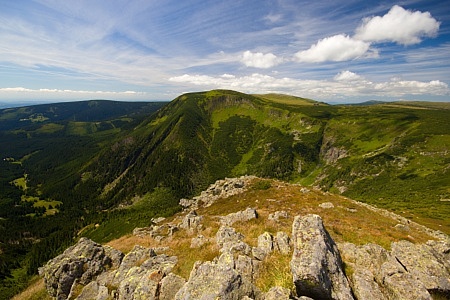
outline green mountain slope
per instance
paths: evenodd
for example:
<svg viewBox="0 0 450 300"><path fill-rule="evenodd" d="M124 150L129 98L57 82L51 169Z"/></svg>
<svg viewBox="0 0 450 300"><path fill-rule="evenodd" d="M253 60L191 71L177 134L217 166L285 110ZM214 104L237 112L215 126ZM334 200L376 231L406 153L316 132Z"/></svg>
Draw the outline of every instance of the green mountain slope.
<svg viewBox="0 0 450 300"><path fill-rule="evenodd" d="M129 232L135 227L146 226L152 217L172 214L178 210L178 199L196 195L218 179L243 175L254 175L314 186L392 210L419 223L450 233L450 178L449 174L450 152L450 127L448 122L450 111L446 105L433 103L387 103L353 106L344 105L332 106L311 100L284 95L249 95L227 90L183 94L166 105L158 104L120 108L102 101L65 110L64 114L52 113L50 108L36 107L2 111L0 115L2 168L7 171L2 177L3 194L0 227L2 255L9 255L15 240L23 241L23 260L4 266L4 275L11 267L19 268L21 263L31 274L47 259L62 249L78 233L102 242L111 240ZM16 237L7 229L17 225ZM23 233L28 231L30 237L23 240ZM44 200L40 209L33 205ZM95 111L97 104L107 106Z"/></svg>
<svg viewBox="0 0 450 300"><path fill-rule="evenodd" d="M212 91L182 95L159 112L155 117L144 122L96 160L88 169L91 178L78 186L90 185L103 187L98 193L103 204L114 205L151 191L156 187L165 187L173 190L177 197L193 196L217 179L248 174L316 185L322 188L400 212L412 217L422 218L425 223L441 227L449 233L448 204L450 181L448 171L450 139L449 110L436 108L435 104L395 105L391 103L366 106L330 106L304 99L280 95L248 95L230 91Z"/></svg>
<svg viewBox="0 0 450 300"><path fill-rule="evenodd" d="M72 237L82 224L83 211L79 208L84 199L72 191L73 186L78 182L80 171L104 147L112 142L117 136L135 126L166 103L130 103L107 101L85 101L81 102L50 104L0 110L0 298L7 299L11 293L20 288L27 278L27 273L34 273L41 262L72 242Z"/></svg>

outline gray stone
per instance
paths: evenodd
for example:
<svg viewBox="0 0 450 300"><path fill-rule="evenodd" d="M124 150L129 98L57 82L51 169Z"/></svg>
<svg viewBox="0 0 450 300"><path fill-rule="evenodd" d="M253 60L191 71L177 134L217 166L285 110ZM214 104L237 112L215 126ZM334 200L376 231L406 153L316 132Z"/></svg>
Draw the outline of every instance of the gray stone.
<svg viewBox="0 0 450 300"><path fill-rule="evenodd" d="M362 268L364 267L360 267L353 271L352 277L352 281L353 285L352 284L354 294L357 299L361 299L382 300L387 299L382 292L381 287L378 285L372 272L367 269Z"/></svg>
<svg viewBox="0 0 450 300"><path fill-rule="evenodd" d="M343 271L341 258L337 247L325 229L321 218L316 215L308 215L303 217L297 216L294 220L292 232L292 236L294 248L292 260L290 264L294 282L298 296L306 296L321 299L353 299L348 281Z"/></svg>
<svg viewBox="0 0 450 300"><path fill-rule="evenodd" d="M244 222L257 218L257 213L255 209L251 208L247 208L247 209L243 211L239 211L235 213L228 214L228 215L221 218L221 224L226 226L230 226L236 222Z"/></svg>
<svg viewBox="0 0 450 300"><path fill-rule="evenodd" d="M273 247L278 251L285 255L289 254L291 251L291 241L288 235L284 232L277 232L274 243L277 246Z"/></svg>
<svg viewBox="0 0 450 300"><path fill-rule="evenodd" d="M253 259L246 255L239 255L237 259L235 261L235 268L238 273L247 280L251 282L254 282L259 271L260 266L261 262L257 260Z"/></svg>
<svg viewBox="0 0 450 300"><path fill-rule="evenodd" d="M154 250L150 248L146 248L138 245L136 245L123 259L121 264L115 273L114 278L112 282L113 285L117 286L124 280L128 273L128 272L132 267L139 266L145 261L151 257L156 256L156 254Z"/></svg>
<svg viewBox="0 0 450 300"><path fill-rule="evenodd" d="M62 254L51 260L43 267L39 269L39 274L44 277L47 290L51 296L57 299L66 299L69 295L75 280L83 285L87 284L97 276L119 262L123 256L120 251L114 251L110 248L105 249L103 246L85 238L81 238L77 244L69 248ZM108 256L110 253L113 257Z"/></svg>
<svg viewBox="0 0 450 300"><path fill-rule="evenodd" d="M244 296L253 297L254 293L254 289L253 285L242 277L234 268L234 260L232 255L228 253L225 253L220 256L218 260L214 262L205 262L203 263L197 262L191 272L189 279L176 295L175 298L179 300L183 299L223 299L238 300L243 298Z"/></svg>
<svg viewBox="0 0 450 300"><path fill-rule="evenodd" d="M241 241L245 238L244 237L241 233L236 232L234 228L226 226L221 226L218 231L216 235L216 242L221 248L225 243L230 242L236 242Z"/></svg>
<svg viewBox="0 0 450 300"><path fill-rule="evenodd" d="M423 283L427 290L433 290L444 291L450 293L450 274L447 269L432 252L433 250L429 246L422 244L415 245L407 241L399 241L401 242L392 243L392 249L391 253L405 269L409 273L414 277L419 279Z"/></svg>
<svg viewBox="0 0 450 300"><path fill-rule="evenodd" d="M76 299L77 300L107 300L109 296L108 293L108 288L104 286L100 285L95 281L91 281L88 285L85 286L80 294Z"/></svg>
<svg viewBox="0 0 450 300"><path fill-rule="evenodd" d="M158 271L152 270L146 270L142 268L138 267L134 267L129 270L127 275L120 283L119 287L117 291L119 300L148 299L157 299L158 282L163 277Z"/></svg>
<svg viewBox="0 0 450 300"><path fill-rule="evenodd" d="M258 239L258 248L259 248L267 254L271 253L274 249L274 242L273 237L270 233L266 232L265 232L259 236Z"/></svg>
<svg viewBox="0 0 450 300"><path fill-rule="evenodd" d="M389 299L398 299L411 300L415 299L426 300L431 300L432 298L423 283L414 277L403 268L393 256L386 262L382 266L380 272L384 289Z"/></svg>
<svg viewBox="0 0 450 300"><path fill-rule="evenodd" d="M289 289L277 286L276 287L269 288L271 289L264 295L264 300L289 300L290 298L290 291Z"/></svg>
<svg viewBox="0 0 450 300"><path fill-rule="evenodd" d="M326 203L322 203L318 206L324 209L329 209L334 208L334 204L330 202L324 202Z"/></svg>
<svg viewBox="0 0 450 300"><path fill-rule="evenodd" d="M198 216L195 210L192 210L185 216L182 222L179 227L181 228L192 232L197 231L202 229L202 225L201 223L203 219L203 216Z"/></svg>
<svg viewBox="0 0 450 300"><path fill-rule="evenodd" d="M179 276L172 273L169 273L167 276L162 279L160 283L159 300L170 300L174 299L176 294L183 286L186 282L187 281L183 278Z"/></svg>
<svg viewBox="0 0 450 300"><path fill-rule="evenodd" d="M389 254L385 249L378 245L374 244L367 244L363 246L359 246L349 243L344 243L339 246L341 254L347 265L353 269L351 279L353 292L357 299L366 299L381 300L388 299L383 293L383 288L378 282L383 279L378 274L381 267L388 258Z"/></svg>

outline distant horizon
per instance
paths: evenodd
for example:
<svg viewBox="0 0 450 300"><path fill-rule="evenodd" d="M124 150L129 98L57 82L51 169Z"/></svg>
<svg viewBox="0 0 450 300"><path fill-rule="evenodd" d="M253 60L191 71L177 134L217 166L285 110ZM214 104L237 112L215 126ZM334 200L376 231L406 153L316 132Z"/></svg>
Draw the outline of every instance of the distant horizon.
<svg viewBox="0 0 450 300"><path fill-rule="evenodd" d="M188 0L182 2L171 0L160 2L137 0L116 0L113 5L107 1L73 1L36 0L32 1L5 1L0 12L0 101L76 101L98 98L120 101L151 101L174 98L186 92L216 89L229 89L251 94L280 93L309 98L328 103L333 102L390 101L397 99L417 101L450 102L450 6L447 1L431 0L407 0L399 2L348 0L333 2L322 0L312 2L303 0L254 0L235 2Z"/></svg>
<svg viewBox="0 0 450 300"><path fill-rule="evenodd" d="M71 100L30 100L10 101L0 100L0 110L4 109L13 108L32 106L39 105L56 104L65 103L82 102L93 101L106 101L129 102L166 102L170 102L176 99L176 96L174 99L166 100L128 100L124 99L120 100L106 99L93 99ZM366 100L362 100L358 102L352 101L322 101L313 99L309 99L314 101L321 102L331 105L361 104L368 102L383 102L387 103L396 102L438 102L445 103L449 101L432 101L416 100L404 99L382 100L378 100L372 99ZM292 96L294 95L285 94L284 95Z"/></svg>

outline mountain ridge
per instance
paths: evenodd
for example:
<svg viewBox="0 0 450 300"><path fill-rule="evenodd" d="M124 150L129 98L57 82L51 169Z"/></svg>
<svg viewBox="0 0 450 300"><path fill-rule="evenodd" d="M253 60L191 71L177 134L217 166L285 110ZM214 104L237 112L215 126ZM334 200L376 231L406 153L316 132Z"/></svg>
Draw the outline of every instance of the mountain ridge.
<svg viewBox="0 0 450 300"><path fill-rule="evenodd" d="M9 192L8 202L1 202L7 213L0 221L1 235L8 236L4 245L17 241L26 241L16 237L30 230L21 227L17 235L10 238L12 213L20 212L25 224L36 224L28 242L40 240L27 246L32 249L27 255L28 270L32 275L48 258L53 257L73 242L72 238L80 228L85 228L83 235L104 243L131 232L136 227L143 227L147 220L160 216L169 216L179 211L178 199L196 195L218 179L249 174L313 186L387 209L432 228L450 233L449 208L445 199L449 198L448 162L450 142L447 111L430 105L425 109L421 106L383 104L357 107L324 105L299 99L300 106L294 104L296 97L273 95L263 97L224 90L214 90L181 95L162 107L141 114L136 107L131 113L112 117L103 121L74 121L54 122L46 115L34 116L35 122L21 123L14 130L2 130L1 138L12 142L2 144L1 153L9 159L0 161L10 177L2 179ZM62 202L56 209L57 214L49 215L52 200ZM95 225L100 223L102 230L95 230ZM14 181L18 183L17 187L9 183ZM38 203L46 208L37 208Z"/></svg>

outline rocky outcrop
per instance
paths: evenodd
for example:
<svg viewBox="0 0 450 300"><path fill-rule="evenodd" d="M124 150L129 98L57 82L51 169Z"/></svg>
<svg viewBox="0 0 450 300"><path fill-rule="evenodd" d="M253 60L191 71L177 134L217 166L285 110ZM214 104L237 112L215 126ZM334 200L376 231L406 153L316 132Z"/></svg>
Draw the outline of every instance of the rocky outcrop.
<svg viewBox="0 0 450 300"><path fill-rule="evenodd" d="M223 253L219 258L212 262L196 263L190 275L189 279L176 295L175 298L179 300L186 299L232 299L240 300L245 296L254 298L257 291L253 284L240 274L235 267L235 259L231 253Z"/></svg>
<svg viewBox="0 0 450 300"><path fill-rule="evenodd" d="M242 176L238 178L227 178L222 180L218 180L213 184L208 187L205 191L202 191L200 195L195 197L192 199L181 199L179 203L183 208L192 210L197 209L201 207L208 207L221 198L226 198L235 195L239 194L247 190L248 187L252 180L256 178L255 176Z"/></svg>
<svg viewBox="0 0 450 300"><path fill-rule="evenodd" d="M252 208L247 208L246 210L242 211L237 211L239 212L229 214L221 218L221 224L223 225L230 226L237 222L245 222L250 220L255 219L258 217L256 210Z"/></svg>
<svg viewBox="0 0 450 300"><path fill-rule="evenodd" d="M292 259L290 263L297 295L311 297L315 299L353 299L350 287L347 279L342 268L343 264L337 247L324 227L322 220L318 215L309 215L302 217L299 216L295 217L292 229L292 235L294 250Z"/></svg>
<svg viewBox="0 0 450 300"><path fill-rule="evenodd" d="M82 237L77 244L69 248L61 255L51 260L43 267L39 269L39 274L44 277L47 289L50 295L58 299L68 299L75 280L81 284L87 284L91 281L98 275L110 268L119 266L124 255L119 251L107 246L102 246L92 241Z"/></svg>
<svg viewBox="0 0 450 300"><path fill-rule="evenodd" d="M393 243L389 251L376 244L357 245L346 243L336 245L326 230L320 217L316 215L296 216L292 225L292 236L280 231L275 234L264 232L257 238L257 245L253 247L245 242L245 236L229 225L233 219L245 220L242 215L257 215L255 210L248 214L241 212L232 215L217 231L215 241L221 254L211 261L199 261L195 263L188 280L171 272L178 262L177 257L158 254L155 249L136 246L126 255L110 247L101 245L84 238L40 269L40 274L44 277L48 293L57 299L99 300L114 299L122 300L145 299L165 300L170 299L306 299L372 299L376 300L403 299L432 299L435 295L440 299L450 298L450 243L446 240L430 241L425 244L415 244L405 241ZM264 264L274 257L272 253L278 251L283 255L293 255L290 262L293 290L275 286L263 293L255 285ZM192 212L183 217L178 228L187 232L198 230L200 216ZM206 243L212 243L215 239L198 234L191 240L191 247L201 247ZM159 229L169 224L157 224ZM344 272L343 259L348 273Z"/></svg>
<svg viewBox="0 0 450 300"><path fill-rule="evenodd" d="M426 244L413 244L407 241L393 243L390 252L375 244L369 244L362 246L346 243L339 246L348 266L352 268L351 282L354 293L357 299L432 299L433 295L438 295L442 298L450 298L450 270L448 266L449 260L442 254L450 252L450 245L444 241L431 241Z"/></svg>

